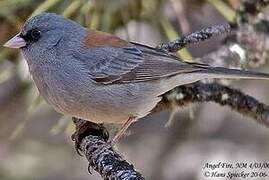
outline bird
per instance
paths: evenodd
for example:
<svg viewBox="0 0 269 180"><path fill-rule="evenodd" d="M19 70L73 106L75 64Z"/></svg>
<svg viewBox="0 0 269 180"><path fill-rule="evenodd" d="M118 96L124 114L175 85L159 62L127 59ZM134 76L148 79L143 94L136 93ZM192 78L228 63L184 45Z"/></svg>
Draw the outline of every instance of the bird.
<svg viewBox="0 0 269 180"><path fill-rule="evenodd" d="M112 123L121 124L121 128L116 134L110 142L112 145L116 144L131 124L136 121L149 114L152 110L162 99L162 95L177 86L193 83L197 81L209 78L250 79L262 79L269 80L269 74L265 73L219 67L214 67L206 64L185 62L175 55L159 49L142 44L127 41L108 33L86 28L76 22L55 13L43 13L28 19L22 27L19 33L4 44L5 47L20 49L24 58L27 62L30 73L41 95L45 100L49 104L57 111L63 114L67 114L77 118L81 118L96 123Z"/></svg>

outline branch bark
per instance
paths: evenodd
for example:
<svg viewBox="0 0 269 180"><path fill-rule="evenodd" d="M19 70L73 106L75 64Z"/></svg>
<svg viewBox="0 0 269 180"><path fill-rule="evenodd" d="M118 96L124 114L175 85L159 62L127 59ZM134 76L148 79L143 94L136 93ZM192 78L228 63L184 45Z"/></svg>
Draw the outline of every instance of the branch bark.
<svg viewBox="0 0 269 180"><path fill-rule="evenodd" d="M88 169L91 174L91 168L99 173L104 179L108 179L133 180L144 180L141 174L135 170L133 165L124 160L121 155L114 150L107 142L108 138L108 135L105 128L101 125L97 124L87 121L81 119L73 118L73 123L75 124L78 135L77 134L72 138L78 137L76 147L79 151L83 153L87 159L89 163L89 167Z"/></svg>
<svg viewBox="0 0 269 180"><path fill-rule="evenodd" d="M225 25L221 25L209 27L203 29L192 33L190 34L166 43L163 43L157 46L156 48L164 50L170 52L176 52L189 45L196 44L202 41L208 40L212 37L218 35L226 33L229 33L231 30L230 26L227 24Z"/></svg>
<svg viewBox="0 0 269 180"><path fill-rule="evenodd" d="M196 83L191 84L177 87L172 90L168 92L163 96L163 100L159 103L153 111L156 112L167 109L170 109L176 106L186 106L191 103L210 102L214 102L220 105L225 106L229 106L233 110L243 115L250 117L260 123L268 127L269 127L269 106L260 102L254 98L250 96L243 93L239 90L234 89L230 87L219 84L215 82L209 83L196 82Z"/></svg>

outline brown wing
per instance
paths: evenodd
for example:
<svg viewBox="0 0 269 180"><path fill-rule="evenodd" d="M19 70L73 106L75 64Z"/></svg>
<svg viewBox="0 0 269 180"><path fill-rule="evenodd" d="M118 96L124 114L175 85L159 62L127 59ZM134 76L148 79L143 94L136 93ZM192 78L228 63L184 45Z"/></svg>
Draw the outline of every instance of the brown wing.
<svg viewBox="0 0 269 180"><path fill-rule="evenodd" d="M92 48L109 47L125 47L130 45L130 43L114 35L108 33L95 30L89 30L89 32L85 39L84 43L83 44L88 48Z"/></svg>

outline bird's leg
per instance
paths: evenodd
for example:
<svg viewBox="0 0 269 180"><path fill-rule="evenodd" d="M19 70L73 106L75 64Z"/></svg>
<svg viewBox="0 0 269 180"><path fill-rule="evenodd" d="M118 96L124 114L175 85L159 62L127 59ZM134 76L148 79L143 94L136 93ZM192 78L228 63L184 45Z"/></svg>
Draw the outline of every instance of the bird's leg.
<svg viewBox="0 0 269 180"><path fill-rule="evenodd" d="M124 134L128 128L133 122L137 120L137 118L135 117L129 117L127 121L122 125L120 129L113 138L110 142L111 146L113 147Z"/></svg>
<svg viewBox="0 0 269 180"><path fill-rule="evenodd" d="M127 121L125 122L124 123L116 134L112 139L112 140L109 141L99 146L96 150L96 151L100 151L101 150L113 148L119 140L124 134L128 128L133 122L137 120L137 117L129 117Z"/></svg>
<svg viewBox="0 0 269 180"><path fill-rule="evenodd" d="M80 147L80 143L82 139L86 136L91 135L95 136L99 136L103 137L104 141L108 141L107 140L109 136L107 130L102 126L104 125L94 123L89 121L81 120L83 119L73 118L73 122L77 125L75 133L72 136L72 140L75 141L75 147L79 155L81 155L80 151L81 151ZM135 117L130 117L122 126L120 129L112 139L112 140L103 144L98 148L95 150L98 151L101 149L108 149L113 147L124 134L128 128L132 123L132 122L136 121L137 118Z"/></svg>

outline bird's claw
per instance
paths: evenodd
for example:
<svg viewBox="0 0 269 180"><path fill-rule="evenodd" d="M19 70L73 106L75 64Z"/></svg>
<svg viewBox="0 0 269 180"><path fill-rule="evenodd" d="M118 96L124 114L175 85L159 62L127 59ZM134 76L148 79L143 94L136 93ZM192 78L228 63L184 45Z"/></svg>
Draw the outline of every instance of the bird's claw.
<svg viewBox="0 0 269 180"><path fill-rule="evenodd" d="M76 129L76 131L72 134L71 139L74 141L75 145L76 152L81 156L82 156L82 150L80 146L82 139L89 135L97 136L101 136L106 142L109 138L109 134L108 131L104 128L102 124L99 124L93 123L89 121L83 121Z"/></svg>

